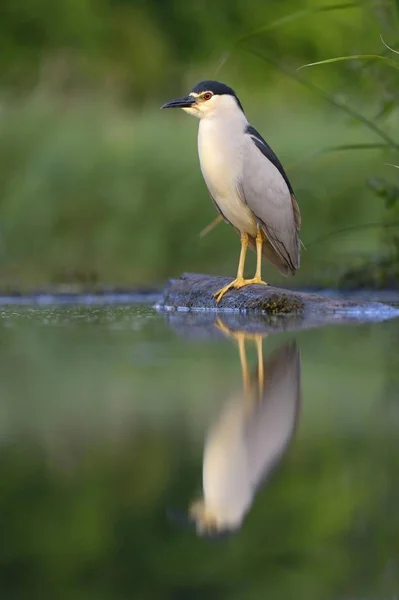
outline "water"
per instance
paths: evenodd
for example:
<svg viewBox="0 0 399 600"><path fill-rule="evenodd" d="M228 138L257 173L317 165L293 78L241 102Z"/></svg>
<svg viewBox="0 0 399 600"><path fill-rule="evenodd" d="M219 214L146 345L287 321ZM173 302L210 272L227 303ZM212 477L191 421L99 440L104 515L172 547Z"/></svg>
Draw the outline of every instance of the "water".
<svg viewBox="0 0 399 600"><path fill-rule="evenodd" d="M147 305L59 306L8 305L0 308L0 589L2 598L96 598L244 599L271 598L394 599L399 591L399 452L399 384L398 365L399 319L375 323L336 325L259 335L259 327L231 327L227 315L208 325L192 315L159 315ZM209 505L202 532L187 515L195 500L201 499L204 446L209 498L223 495L224 527L218 527Z"/></svg>

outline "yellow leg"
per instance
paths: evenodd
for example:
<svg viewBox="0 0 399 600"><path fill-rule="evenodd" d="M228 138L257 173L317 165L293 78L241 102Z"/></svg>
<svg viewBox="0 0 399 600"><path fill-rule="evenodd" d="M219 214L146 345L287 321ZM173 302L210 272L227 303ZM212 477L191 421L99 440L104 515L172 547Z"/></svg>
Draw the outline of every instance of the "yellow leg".
<svg viewBox="0 0 399 600"><path fill-rule="evenodd" d="M241 233L241 249L236 279L213 294L218 304L224 295L228 290L233 288L238 289L244 285L244 271L246 255L247 250L248 246L248 235L245 233Z"/></svg>
<svg viewBox="0 0 399 600"><path fill-rule="evenodd" d="M255 284L260 284L267 285L267 283L261 280L261 270L262 250L263 240L261 230L258 228L256 239L257 263L255 277L252 279L244 279L244 270L246 253L248 246L248 235L244 233L241 234L241 250L236 279L213 294L218 304L220 302L226 292L230 289L239 289L248 285Z"/></svg>
<svg viewBox="0 0 399 600"><path fill-rule="evenodd" d="M261 275L262 253L263 239L261 230L258 225L257 231L256 242L256 249L257 257L255 277L254 276L253 283L268 285L266 282L262 280Z"/></svg>
<svg viewBox="0 0 399 600"><path fill-rule="evenodd" d="M232 331L218 316L215 322L215 326L227 336L232 338L237 342L238 346L242 373L243 391L245 400L248 402L248 407L251 411L252 402L261 401L263 396L265 381L263 354L263 337L267 337L269 334L250 333L242 331ZM257 386L251 391L251 377L246 354L246 348L245 344L246 340L251 340L255 342L257 350L258 369L257 374Z"/></svg>
<svg viewBox="0 0 399 600"><path fill-rule="evenodd" d="M233 338L237 342L238 346L241 365L242 371L243 389L245 394L249 393L250 389L250 374L246 354L245 339L251 339L251 334L241 331L232 331L223 323L219 317L218 317L214 325L223 332L227 336Z"/></svg>

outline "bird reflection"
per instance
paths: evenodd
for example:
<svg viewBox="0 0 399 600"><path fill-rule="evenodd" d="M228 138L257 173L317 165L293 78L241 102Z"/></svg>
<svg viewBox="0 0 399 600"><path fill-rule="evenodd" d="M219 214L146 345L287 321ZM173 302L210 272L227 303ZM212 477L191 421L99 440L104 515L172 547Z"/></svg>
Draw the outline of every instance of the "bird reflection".
<svg viewBox="0 0 399 600"><path fill-rule="evenodd" d="M233 332L219 319L216 326L237 341L242 371L242 389L232 394L223 406L221 412L209 429L205 443L203 457L203 497L189 505L189 518L195 525L198 534L202 536L218 536L231 533L239 529L253 502L255 494L284 454L295 430L300 404L300 353L295 342L284 343L263 360L262 335L243 332ZM247 361L246 340L254 340L258 357L257 368L251 373Z"/></svg>

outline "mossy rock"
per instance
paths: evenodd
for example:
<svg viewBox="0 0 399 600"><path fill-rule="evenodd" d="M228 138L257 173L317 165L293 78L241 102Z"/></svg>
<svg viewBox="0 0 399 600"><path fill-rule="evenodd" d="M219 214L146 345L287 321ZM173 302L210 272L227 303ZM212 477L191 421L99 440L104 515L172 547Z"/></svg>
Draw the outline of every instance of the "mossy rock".
<svg viewBox="0 0 399 600"><path fill-rule="evenodd" d="M191 311L196 312L224 312L228 313L237 312L256 313L273 318L293 316L313 324L327 322L347 321L378 320L399 315L399 311L391 307L380 303L370 302L359 302L343 299L331 298L314 294L276 288L271 286L257 285L252 285L236 290L229 290L218 305L213 295L216 291L232 281L231 279L203 274L185 273L180 278L170 280L164 290L162 299L157 305L158 309L173 312Z"/></svg>

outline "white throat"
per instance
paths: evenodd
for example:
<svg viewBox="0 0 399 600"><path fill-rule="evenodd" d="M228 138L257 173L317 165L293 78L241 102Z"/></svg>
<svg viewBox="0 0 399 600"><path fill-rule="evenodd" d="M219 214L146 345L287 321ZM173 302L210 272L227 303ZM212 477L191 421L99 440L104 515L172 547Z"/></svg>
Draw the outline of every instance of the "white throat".
<svg viewBox="0 0 399 600"><path fill-rule="evenodd" d="M200 101L192 107L188 107L182 108L185 112L200 119L219 119L238 120L247 122L246 118L239 106L236 99L232 95L215 95L209 100L204 102Z"/></svg>

